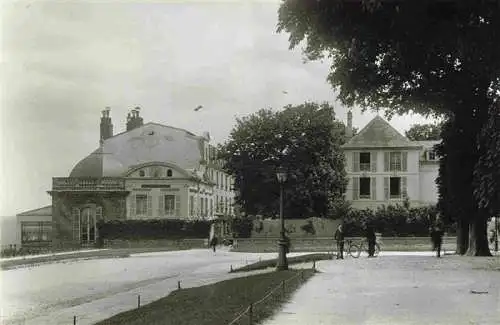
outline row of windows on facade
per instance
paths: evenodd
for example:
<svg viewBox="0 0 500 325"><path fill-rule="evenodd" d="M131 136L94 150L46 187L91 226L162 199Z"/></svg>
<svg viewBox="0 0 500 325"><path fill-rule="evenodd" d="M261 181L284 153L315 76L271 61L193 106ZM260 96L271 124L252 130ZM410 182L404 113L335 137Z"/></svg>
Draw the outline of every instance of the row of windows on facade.
<svg viewBox="0 0 500 325"><path fill-rule="evenodd" d="M353 172L366 171L377 172L377 152L353 152L352 169ZM384 152L384 172L401 171L407 171L408 159L408 152ZM427 160L432 161L436 161L437 157L434 151L427 151L426 154Z"/></svg>
<svg viewBox="0 0 500 325"><path fill-rule="evenodd" d="M377 194L376 190L377 186L377 177L352 177L352 199L355 200L363 199L368 200L377 200ZM407 195L407 177L384 177L384 200L397 199L404 199Z"/></svg>
<svg viewBox="0 0 500 325"><path fill-rule="evenodd" d="M172 177L173 173L172 169L167 169L163 168L159 166L153 166L155 167L150 167L146 169L139 170L139 177L145 177L160 178L165 176L168 177ZM216 183L217 188L221 189L230 190L232 186L231 177L219 171L211 169L210 174L211 179Z"/></svg>
<svg viewBox="0 0 500 325"><path fill-rule="evenodd" d="M157 211L159 216L180 216L181 214L180 195L167 194L158 196L158 207ZM140 216L142 215L153 216L152 195L142 194L136 194L134 199L132 200L131 215ZM189 212L190 216L195 216L198 214L195 210L195 203L197 199L199 203L198 207L200 216L214 215L214 203L212 198L197 198L192 194L189 198ZM233 203L231 198L225 197L216 197L215 213L233 214Z"/></svg>
<svg viewBox="0 0 500 325"><path fill-rule="evenodd" d="M52 225L51 222L21 222L21 243L40 242L47 242L51 240Z"/></svg>

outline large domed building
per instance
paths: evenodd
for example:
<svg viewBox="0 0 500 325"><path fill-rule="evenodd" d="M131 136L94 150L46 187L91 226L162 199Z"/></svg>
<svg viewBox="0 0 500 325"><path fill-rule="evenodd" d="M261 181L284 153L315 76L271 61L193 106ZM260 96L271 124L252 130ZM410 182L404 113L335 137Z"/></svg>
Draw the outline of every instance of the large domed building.
<svg viewBox="0 0 500 325"><path fill-rule="evenodd" d="M172 218L173 219L204 219L213 220L219 216L232 215L234 196L232 178L222 171L222 163L216 159L216 149L210 142L210 137L208 133L198 136L186 130L156 123L144 123L138 107L128 114L126 131L113 136L113 126L109 109L103 110L101 119L99 147L75 165L68 177L54 177L52 188L49 192L52 197L52 244L54 248L92 246L98 237L96 225L99 220Z"/></svg>

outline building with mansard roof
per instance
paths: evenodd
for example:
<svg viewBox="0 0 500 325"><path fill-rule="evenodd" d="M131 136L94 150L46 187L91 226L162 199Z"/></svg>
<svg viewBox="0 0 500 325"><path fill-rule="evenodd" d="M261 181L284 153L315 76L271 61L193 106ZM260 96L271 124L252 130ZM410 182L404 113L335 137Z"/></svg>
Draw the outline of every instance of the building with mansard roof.
<svg viewBox="0 0 500 325"><path fill-rule="evenodd" d="M126 131L114 135L109 109L103 110L100 125L100 140L96 149L77 163L67 177L54 177L50 194L52 198L51 215L52 228L51 244L54 248L92 246L99 236L96 225L99 220L147 219L165 218L180 219L199 219L214 220L219 217L230 216L234 213L233 204L234 200L233 179L222 171L222 163L216 159L216 149L211 143L209 133L199 136L186 130L156 123L144 123L138 108L128 113ZM33 219L21 221L22 213L18 217L22 233L35 233ZM37 243L24 241L23 245L34 245Z"/></svg>
<svg viewBox="0 0 500 325"><path fill-rule="evenodd" d="M436 181L438 174L439 163L434 147L440 141L411 141L401 134L379 115L375 117L357 134L352 137L352 113L348 112L347 131L350 138L343 146L346 159L346 169L349 181L345 198L350 201L353 207L358 209L369 208L375 208L382 205L389 205L402 204L407 199L411 206L423 206L437 203L438 195Z"/></svg>

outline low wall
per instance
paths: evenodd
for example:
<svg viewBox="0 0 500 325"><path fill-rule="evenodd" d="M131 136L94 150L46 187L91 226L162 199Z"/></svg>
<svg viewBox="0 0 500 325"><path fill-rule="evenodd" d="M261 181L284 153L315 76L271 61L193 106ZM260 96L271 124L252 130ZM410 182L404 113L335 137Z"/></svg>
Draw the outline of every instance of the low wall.
<svg viewBox="0 0 500 325"><path fill-rule="evenodd" d="M120 248L166 248L181 249L202 248L206 248L208 245L208 239L187 239L173 240L163 239L161 240L104 240L104 244L103 248L111 248L115 249Z"/></svg>
<svg viewBox="0 0 500 325"><path fill-rule="evenodd" d="M429 237L383 237L378 240L382 251L431 251L432 247L431 242ZM326 252L336 250L335 242L333 237L301 238L291 238L291 252ZM232 251L245 252L277 252L278 238L261 238L237 239L233 246ZM447 251L455 251L456 247L456 237L443 237L443 248ZM352 240L358 242L365 239L357 237L350 237L345 240Z"/></svg>

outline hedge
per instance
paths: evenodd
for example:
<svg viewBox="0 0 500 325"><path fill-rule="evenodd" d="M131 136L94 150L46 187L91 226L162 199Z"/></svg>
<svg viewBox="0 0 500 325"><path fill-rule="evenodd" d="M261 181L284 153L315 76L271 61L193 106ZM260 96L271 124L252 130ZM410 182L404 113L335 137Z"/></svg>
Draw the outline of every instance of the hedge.
<svg viewBox="0 0 500 325"><path fill-rule="evenodd" d="M344 230L347 236L364 236L364 227L368 224L372 225L376 232L380 232L384 236L392 237L393 236L429 236L429 228L435 220L437 214L437 210L435 206L413 208L409 208L399 205L391 206L384 206L380 207L375 210L366 209L362 210L350 210L343 219L344 226ZM446 230L450 234L454 234L456 230L454 225L449 225Z"/></svg>
<svg viewBox="0 0 500 325"><path fill-rule="evenodd" d="M99 237L102 240L110 240L114 239L131 240L169 239L205 238L209 237L211 221L201 220L189 221L183 220L161 219L152 219L150 220L112 220L104 222L99 222L97 226L98 227Z"/></svg>

